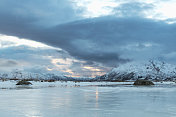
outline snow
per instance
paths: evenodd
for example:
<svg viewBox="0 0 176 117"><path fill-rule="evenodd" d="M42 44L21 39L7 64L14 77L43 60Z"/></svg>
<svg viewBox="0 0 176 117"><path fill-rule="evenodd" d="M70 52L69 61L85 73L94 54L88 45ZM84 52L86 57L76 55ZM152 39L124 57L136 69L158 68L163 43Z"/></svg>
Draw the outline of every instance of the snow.
<svg viewBox="0 0 176 117"><path fill-rule="evenodd" d="M133 82L115 82L117 83L111 82L79 82L75 83L77 82L67 81L68 82L63 81L47 82L33 81L29 81L33 84L32 85L26 86L18 86L15 84L19 81L7 80L9 81L0 81L0 89L13 89L28 88L41 88L56 87L76 87L80 86L78 87L93 86L107 86L118 85L122 85L127 84L127 85L131 84L132 86Z"/></svg>
<svg viewBox="0 0 176 117"><path fill-rule="evenodd" d="M23 85L21 86L15 84L19 81L7 80L9 81L0 81L0 89L34 89L53 87L95 87L93 86L102 87L116 87L121 86L132 87L134 82L75 82L69 81L65 82L61 81L49 82L31 81L29 81L33 84L32 85L28 85L28 86ZM169 87L173 86L176 86L176 83L174 82L168 81L170 82L154 82L155 86L153 87L159 87L168 86L166 87L171 86Z"/></svg>
<svg viewBox="0 0 176 117"><path fill-rule="evenodd" d="M156 86L150 86L146 87L144 86L122 85L125 84L131 84L134 82L82 82L78 83L72 82L36 82L32 81L33 85L29 86L17 86L15 85L17 81L5 81L0 83L0 111L0 115L3 117L50 117L48 116L57 117L74 117L72 116L81 117L132 117L176 117L176 100L175 102L176 94L176 83L172 82L155 82ZM8 89L2 89L2 87L6 87Z"/></svg>
<svg viewBox="0 0 176 117"><path fill-rule="evenodd" d="M157 77L161 78L161 77L165 79L168 78L175 78L176 76L176 66L171 64L166 63L158 61L151 61L155 64L153 64L150 62L139 62L141 63L137 62L131 62L121 65L116 68L115 68L110 72L105 75L108 76L110 74L115 73L120 75L121 74L135 73L135 78L139 78L137 77L142 76L143 78L147 78L145 77L149 76L153 79Z"/></svg>

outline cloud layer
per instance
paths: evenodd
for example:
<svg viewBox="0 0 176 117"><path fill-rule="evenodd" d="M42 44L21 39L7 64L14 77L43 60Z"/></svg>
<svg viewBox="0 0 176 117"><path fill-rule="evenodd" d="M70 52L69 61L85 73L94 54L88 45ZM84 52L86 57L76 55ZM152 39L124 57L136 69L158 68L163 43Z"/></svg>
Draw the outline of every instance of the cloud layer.
<svg viewBox="0 0 176 117"><path fill-rule="evenodd" d="M0 33L3 34L10 35L37 41L42 42L49 45L60 48L65 51L71 56L76 59L80 61L85 61L84 65L88 65L92 67L99 66L114 67L117 65L131 61L138 61L147 60L153 58L160 59L171 62L174 62L173 59L175 56L174 52L176 51L175 43L176 43L175 36L176 38L176 24L169 24L162 20L148 19L145 15L155 8L155 5L151 3L143 3L138 1L120 4L119 6L112 8L112 13L107 16L86 19L80 16L85 9L81 8L76 8L76 3L72 2L68 0L52 0L54 1L46 0L43 4L43 1L39 0L24 1L20 0L15 1L9 0L0 0ZM72 63L76 66L78 65L77 61ZM17 56L23 58L23 55L19 55ZM8 50L4 53L8 54ZM75 67L76 69L80 71L80 69ZM10 56L6 58L12 58ZM19 52L14 52L17 54ZM73 65L71 68L73 69Z"/></svg>

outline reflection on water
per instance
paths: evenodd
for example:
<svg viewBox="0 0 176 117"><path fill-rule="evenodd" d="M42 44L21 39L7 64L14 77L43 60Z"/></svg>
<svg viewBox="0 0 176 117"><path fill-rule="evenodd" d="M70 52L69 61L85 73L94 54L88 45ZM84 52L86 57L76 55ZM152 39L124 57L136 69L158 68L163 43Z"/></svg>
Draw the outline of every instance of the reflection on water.
<svg viewBox="0 0 176 117"><path fill-rule="evenodd" d="M98 87L96 87L96 93L95 91L96 97L96 107L98 110L98 100L99 96Z"/></svg>
<svg viewBox="0 0 176 117"><path fill-rule="evenodd" d="M57 87L39 88L15 90L0 90L0 116L3 117L76 117L136 117L172 117L176 116L176 103L175 99L176 87L143 87L123 86L109 87L111 86L106 87L100 86L92 86L88 87Z"/></svg>

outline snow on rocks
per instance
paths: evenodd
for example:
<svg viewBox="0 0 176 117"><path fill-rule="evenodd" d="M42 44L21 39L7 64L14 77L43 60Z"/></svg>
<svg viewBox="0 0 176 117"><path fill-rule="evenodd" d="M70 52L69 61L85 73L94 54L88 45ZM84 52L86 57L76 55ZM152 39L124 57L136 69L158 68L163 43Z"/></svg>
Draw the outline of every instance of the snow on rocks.
<svg viewBox="0 0 176 117"><path fill-rule="evenodd" d="M100 77L100 79L109 80L114 80L121 81L132 80L143 79L160 81L161 80L173 81L176 80L176 66L166 63L158 61L152 61L152 60L147 63L143 62L139 63L140 62L130 62L119 66L108 73Z"/></svg>

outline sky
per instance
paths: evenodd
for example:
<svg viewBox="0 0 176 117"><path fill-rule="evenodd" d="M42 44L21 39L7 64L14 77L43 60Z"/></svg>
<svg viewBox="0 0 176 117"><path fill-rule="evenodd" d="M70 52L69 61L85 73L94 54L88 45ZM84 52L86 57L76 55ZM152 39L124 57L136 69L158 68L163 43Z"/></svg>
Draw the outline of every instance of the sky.
<svg viewBox="0 0 176 117"><path fill-rule="evenodd" d="M175 60L176 54L175 40L176 34L176 0L30 0L26 1L22 0L0 0L0 72L11 72L18 69L24 72L37 73L51 73L75 77L94 77L98 75L102 75L109 71L113 68L128 62L135 61L139 62L154 59L174 64L176 64Z"/></svg>

